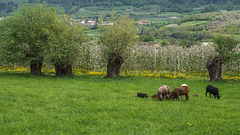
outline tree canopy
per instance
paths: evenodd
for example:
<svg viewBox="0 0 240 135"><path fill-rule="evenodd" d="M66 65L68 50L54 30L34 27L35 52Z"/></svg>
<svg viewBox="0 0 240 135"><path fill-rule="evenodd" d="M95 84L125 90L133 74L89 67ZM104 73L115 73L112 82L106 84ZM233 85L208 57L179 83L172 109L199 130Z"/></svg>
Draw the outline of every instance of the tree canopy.
<svg viewBox="0 0 240 135"><path fill-rule="evenodd" d="M119 76L120 69L123 62L128 58L131 53L131 48L134 44L135 46L137 30L135 25L135 21L134 21L126 15L122 15L118 17L117 16L113 16L110 21L114 24L113 25L103 26L100 30L100 43L104 45L103 50L105 55L108 60L108 77L110 77L114 78Z"/></svg>
<svg viewBox="0 0 240 135"><path fill-rule="evenodd" d="M50 24L54 23L56 15L56 11L52 8L47 8L47 5L39 5L29 6L31 5L20 6L22 7L10 16L4 18L1 22L0 28L1 30L1 41L2 59L7 63L19 63L21 64L30 63L31 72L35 74L42 74L40 69L42 65L45 47L49 44L47 43L48 35L46 35L46 31L50 29Z"/></svg>
<svg viewBox="0 0 240 135"><path fill-rule="evenodd" d="M218 36L213 37L213 42L214 40L216 52L220 53L219 54L218 58L219 57L221 58L223 62L226 62L230 60L234 55L236 50L235 49L237 45L240 42L238 41L233 37L226 36L220 35Z"/></svg>
<svg viewBox="0 0 240 135"><path fill-rule="evenodd" d="M239 42L233 37L226 36L222 35L217 35L219 36L214 36L213 39L215 46L214 46L216 51L218 54L215 58L211 60L206 63L206 66L209 72L210 77L210 81L213 81L222 80L222 65L229 61L235 57L234 55L240 55L234 52L236 52L236 47Z"/></svg>
<svg viewBox="0 0 240 135"><path fill-rule="evenodd" d="M30 64L31 73L36 74L41 74L41 69L43 62L58 64L59 63L68 63L72 64L74 57L76 54L77 48L83 41L84 37L83 30L80 26L76 25L73 26L69 24L69 18L64 14L58 14L54 8L50 7L48 8L46 4L37 4L31 5L27 4L22 6L19 10L15 11L11 16L6 17L0 21L0 34L1 40L0 49L1 47L0 59L2 63L7 63Z"/></svg>

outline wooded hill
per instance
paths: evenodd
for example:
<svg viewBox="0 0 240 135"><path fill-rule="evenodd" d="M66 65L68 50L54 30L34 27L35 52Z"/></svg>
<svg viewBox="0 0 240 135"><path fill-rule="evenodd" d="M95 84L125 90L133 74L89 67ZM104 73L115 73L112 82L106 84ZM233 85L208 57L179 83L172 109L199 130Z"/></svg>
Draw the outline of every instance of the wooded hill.
<svg viewBox="0 0 240 135"><path fill-rule="evenodd" d="M64 8L66 13L71 14L77 12L80 8L85 7L103 6L107 8L107 7L111 8L117 6L131 6L135 7L135 10L146 11L168 12L173 12L186 13L191 12L195 10L199 10L202 12L208 12L220 10L229 10L227 11L235 10L239 10L240 8L240 1L238 0L227 0L229 1L223 0L28 0L29 3L40 3L44 2L44 1L53 6L56 7ZM1 0L0 3L0 14L12 12L13 10L18 8L20 4L26 3L25 0ZM154 9L152 8L155 7Z"/></svg>

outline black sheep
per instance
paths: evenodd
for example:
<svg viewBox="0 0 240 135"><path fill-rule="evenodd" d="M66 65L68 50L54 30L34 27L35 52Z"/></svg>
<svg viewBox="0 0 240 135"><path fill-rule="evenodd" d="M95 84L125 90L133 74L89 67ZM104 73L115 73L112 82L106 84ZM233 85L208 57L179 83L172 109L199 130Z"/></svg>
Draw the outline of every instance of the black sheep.
<svg viewBox="0 0 240 135"><path fill-rule="evenodd" d="M148 98L147 94L143 93L137 93L137 97L146 98Z"/></svg>
<svg viewBox="0 0 240 135"><path fill-rule="evenodd" d="M211 85L207 85L209 86L206 86L206 97L208 92L210 93L210 98L212 93L213 94L215 99L217 97L219 100L221 96L219 96L219 92L218 88L215 87Z"/></svg>

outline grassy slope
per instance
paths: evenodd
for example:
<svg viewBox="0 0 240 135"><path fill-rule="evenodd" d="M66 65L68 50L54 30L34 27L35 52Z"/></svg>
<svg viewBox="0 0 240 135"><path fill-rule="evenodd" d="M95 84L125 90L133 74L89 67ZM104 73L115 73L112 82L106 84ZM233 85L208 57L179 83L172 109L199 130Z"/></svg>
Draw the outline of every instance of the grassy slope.
<svg viewBox="0 0 240 135"><path fill-rule="evenodd" d="M1 134L96 134L240 134L240 128L239 107L240 99L239 83L229 82L218 82L210 83L209 81L168 79L160 78L143 78L133 77L114 79L110 79L98 77L88 76L65 78L59 78L48 76L44 76L40 77L27 74L18 74L0 73L0 128ZM159 102L155 99L152 99L150 96L156 93L158 88L165 84L169 85L171 90L183 83L189 84L190 90L190 101L167 101ZM205 86L209 84L219 87L222 99L218 100L213 98L205 97ZM144 99L136 97L137 92L146 92L150 98ZM191 97L196 93L200 97Z"/></svg>
<svg viewBox="0 0 240 135"><path fill-rule="evenodd" d="M180 24L179 28L180 27L184 28L191 27L198 26L203 24L207 22L208 21L189 21L191 22L187 22Z"/></svg>

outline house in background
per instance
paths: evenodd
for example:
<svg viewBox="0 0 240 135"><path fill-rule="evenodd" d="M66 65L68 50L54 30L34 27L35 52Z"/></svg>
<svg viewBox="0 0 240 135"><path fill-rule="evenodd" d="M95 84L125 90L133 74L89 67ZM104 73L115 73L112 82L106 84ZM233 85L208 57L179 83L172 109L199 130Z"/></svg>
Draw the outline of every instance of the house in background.
<svg viewBox="0 0 240 135"><path fill-rule="evenodd" d="M81 20L83 21L80 21L80 24L83 24L81 25L85 24L85 20Z"/></svg>
<svg viewBox="0 0 240 135"><path fill-rule="evenodd" d="M220 13L226 13L228 11L226 10L219 10Z"/></svg>
<svg viewBox="0 0 240 135"><path fill-rule="evenodd" d="M92 26L96 25L96 21L95 21L92 19L88 19L87 24L88 26Z"/></svg>
<svg viewBox="0 0 240 135"><path fill-rule="evenodd" d="M142 25L150 25L150 21L146 20L141 20L137 22L139 23L137 24Z"/></svg>
<svg viewBox="0 0 240 135"><path fill-rule="evenodd" d="M171 19L179 19L179 17L174 17L176 16L172 17L168 17Z"/></svg>

